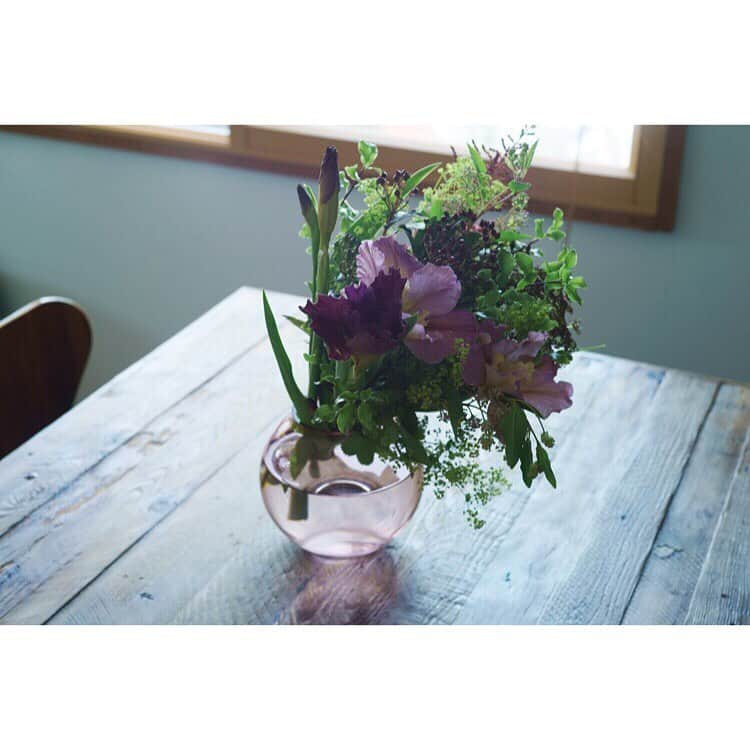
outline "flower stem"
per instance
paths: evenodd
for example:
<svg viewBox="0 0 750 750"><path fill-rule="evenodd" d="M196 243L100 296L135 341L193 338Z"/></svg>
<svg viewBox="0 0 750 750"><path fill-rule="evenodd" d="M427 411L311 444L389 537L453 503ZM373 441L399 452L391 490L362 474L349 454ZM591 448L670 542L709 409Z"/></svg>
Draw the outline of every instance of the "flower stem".
<svg viewBox="0 0 750 750"><path fill-rule="evenodd" d="M310 348L309 379L308 396L316 402L319 395L317 385L320 378L321 369L320 365L324 352L321 339L315 332L311 333ZM328 241L324 241L318 251L317 256L318 263L316 271L314 288L316 293L314 297L314 302L320 294L327 294L328 290L329 264L329 252Z"/></svg>

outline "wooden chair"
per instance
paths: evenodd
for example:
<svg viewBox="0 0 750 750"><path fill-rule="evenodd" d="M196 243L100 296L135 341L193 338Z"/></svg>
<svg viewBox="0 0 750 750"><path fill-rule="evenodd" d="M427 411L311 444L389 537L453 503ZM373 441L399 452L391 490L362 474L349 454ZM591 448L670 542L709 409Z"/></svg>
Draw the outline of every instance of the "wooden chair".
<svg viewBox="0 0 750 750"><path fill-rule="evenodd" d="M60 416L72 406L91 348L91 328L87 315L81 307L71 300L54 297L45 297L30 303L0 321L0 458L6 455Z"/></svg>

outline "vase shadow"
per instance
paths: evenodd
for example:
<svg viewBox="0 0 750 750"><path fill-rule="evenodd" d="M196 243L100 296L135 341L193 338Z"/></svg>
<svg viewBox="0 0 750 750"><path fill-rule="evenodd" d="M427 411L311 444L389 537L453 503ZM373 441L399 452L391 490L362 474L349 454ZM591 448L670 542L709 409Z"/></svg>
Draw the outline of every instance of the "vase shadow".
<svg viewBox="0 0 750 750"><path fill-rule="evenodd" d="M380 621L394 599L398 588L398 577L395 563L388 550L384 549L368 557L344 560L318 557L307 552L300 552L298 563L304 578L284 619L288 624L375 624Z"/></svg>

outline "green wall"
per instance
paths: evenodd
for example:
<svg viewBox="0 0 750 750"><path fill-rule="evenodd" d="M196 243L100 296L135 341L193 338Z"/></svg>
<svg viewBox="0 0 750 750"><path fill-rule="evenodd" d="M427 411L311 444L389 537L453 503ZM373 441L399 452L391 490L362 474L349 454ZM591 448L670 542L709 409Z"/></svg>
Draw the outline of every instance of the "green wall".
<svg viewBox="0 0 750 750"><path fill-rule="evenodd" d="M94 349L82 390L87 393L167 338L240 285L264 286L302 294L309 266L300 238L294 178L208 164L132 153L0 132L0 311L4 314L36 297L51 294L73 297L86 307L94 325ZM750 174L750 127L691 126L688 130L676 229L669 235L580 223L572 226L572 243L579 251L581 268L589 282L583 307L584 345L606 343L610 353L680 368L750 381L748 334L750 259L743 232L750 208L745 176Z"/></svg>

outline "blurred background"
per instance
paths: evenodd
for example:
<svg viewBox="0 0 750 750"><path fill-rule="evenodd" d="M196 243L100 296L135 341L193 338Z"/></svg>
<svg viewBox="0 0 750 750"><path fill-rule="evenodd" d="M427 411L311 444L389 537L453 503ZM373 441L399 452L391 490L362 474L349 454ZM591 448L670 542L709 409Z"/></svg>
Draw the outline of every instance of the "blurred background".
<svg viewBox="0 0 750 750"><path fill-rule="evenodd" d="M80 394L85 396L242 285L252 285L303 295L309 271L295 188L301 178L311 183L324 142L340 144L343 165L357 135L382 144L383 165L424 163L469 138L494 143L514 126L443 126L328 128L199 126L192 128L3 128L0 132L0 317L45 294L72 297L88 311L93 327L93 349ZM572 220L569 241L579 252L579 269L589 282L583 296L581 345L606 345L605 353L742 381L750 381L750 352L746 346L750 305L750 258L744 228L748 221L747 175L750 171L750 126L625 126L540 127L539 169L531 175L534 215L546 215L558 204Z"/></svg>

